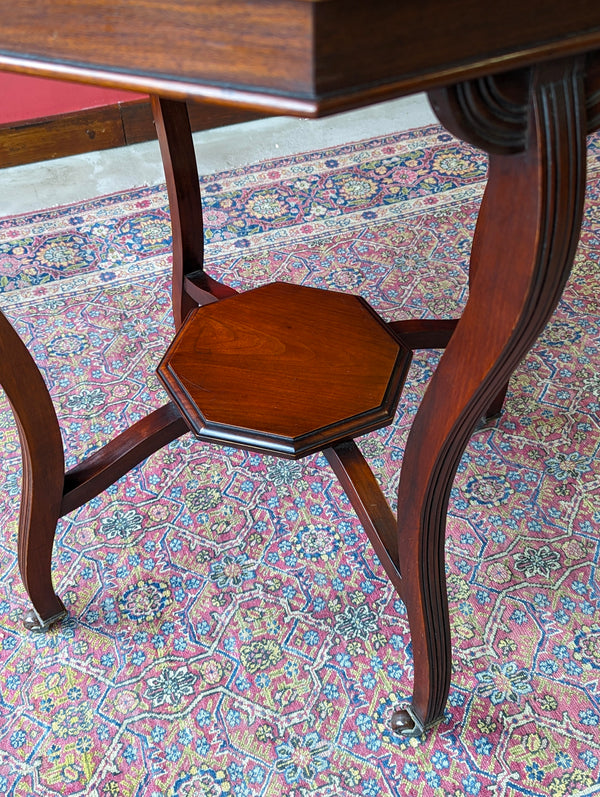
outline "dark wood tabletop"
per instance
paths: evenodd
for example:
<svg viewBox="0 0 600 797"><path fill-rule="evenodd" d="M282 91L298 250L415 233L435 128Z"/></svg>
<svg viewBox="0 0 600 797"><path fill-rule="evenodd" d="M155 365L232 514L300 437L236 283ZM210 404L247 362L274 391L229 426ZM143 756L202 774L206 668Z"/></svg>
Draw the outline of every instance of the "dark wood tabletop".
<svg viewBox="0 0 600 797"><path fill-rule="evenodd" d="M547 59L586 52L600 46L600 4L595 0L506 0L501 3L473 0L217 0L69 0L0 0L0 68L146 91L171 96L200 97L295 114L317 115L535 63Z"/></svg>

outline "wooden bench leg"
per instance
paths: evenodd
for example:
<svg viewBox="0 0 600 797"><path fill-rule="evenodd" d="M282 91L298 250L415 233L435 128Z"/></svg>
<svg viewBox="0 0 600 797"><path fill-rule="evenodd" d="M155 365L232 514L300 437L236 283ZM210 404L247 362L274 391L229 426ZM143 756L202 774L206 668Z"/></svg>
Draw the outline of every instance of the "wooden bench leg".
<svg viewBox="0 0 600 797"><path fill-rule="evenodd" d="M451 668L451 645L445 579L444 544L448 499L457 466L473 428L499 396L511 373L545 325L557 303L570 270L579 236L585 184L585 117L581 75L575 58L516 73L498 85L488 79L431 94L432 104L445 126L453 133L491 152L489 180L477 225L471 261L475 272L468 303L432 378L409 435L399 485L398 530L403 599L407 606L414 656L414 690L411 704L397 712L392 723L399 733L414 734L416 724L426 728L442 717L448 696Z"/></svg>

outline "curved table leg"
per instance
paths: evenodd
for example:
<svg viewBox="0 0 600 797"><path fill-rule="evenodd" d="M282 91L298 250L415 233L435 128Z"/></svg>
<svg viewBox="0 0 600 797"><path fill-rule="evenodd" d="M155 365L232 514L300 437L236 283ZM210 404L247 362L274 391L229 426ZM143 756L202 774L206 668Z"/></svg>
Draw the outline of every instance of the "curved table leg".
<svg viewBox="0 0 600 797"><path fill-rule="evenodd" d="M391 725L401 734L411 735L441 719L448 695L451 669L451 645L445 581L444 554L446 512L453 478L470 434L546 323L558 301L571 266L579 236L585 183L585 107L578 61L572 59L543 65L499 80L485 79L431 94L437 115L450 131L491 152L489 179L475 234L471 262L473 276L468 303L427 390L409 436L400 478L398 498L398 536L404 599L408 612L414 655L414 691L411 706L396 711Z"/></svg>
<svg viewBox="0 0 600 797"><path fill-rule="evenodd" d="M204 251L202 205L197 166L186 101L173 100L152 96L152 107L165 174L170 209L173 240L172 293L172 304L176 330L180 327L188 313L196 306L206 304L236 293L234 289L228 287L209 277L204 271Z"/></svg>
<svg viewBox="0 0 600 797"><path fill-rule="evenodd" d="M0 386L5 390L13 411L21 440L23 478L18 538L18 558L21 577L32 604L24 619L27 629L40 632L66 615L65 607L54 591L51 574L51 564L56 525L60 517L98 493L151 453L188 430L186 424L172 405L166 405L131 427L65 475L64 451L58 421L49 392L31 355L4 315L0 311ZM180 324L190 308L236 293L203 273L203 235L200 191L186 103L153 98L153 102L169 191L174 241L173 290L173 306L176 323Z"/></svg>
<svg viewBox="0 0 600 797"><path fill-rule="evenodd" d="M20 575L33 607L25 613L24 624L28 630L41 632L66 616L66 609L54 590L51 573L53 546L58 519L95 496L155 451L189 430L174 404L166 404L135 423L66 473L62 440L58 421L49 392L34 361L23 343L4 315L0 311L0 383L10 402L19 432L23 466L21 502L18 535L18 556Z"/></svg>
<svg viewBox="0 0 600 797"><path fill-rule="evenodd" d="M18 536L18 557L21 576L33 606L25 615L24 622L28 629L41 631L66 615L65 607L54 591L51 574L51 560L56 524L61 514L64 480L64 454L59 425L49 393L38 369L22 341L2 313L0 313L0 382L11 404L20 434L23 466L23 481Z"/></svg>

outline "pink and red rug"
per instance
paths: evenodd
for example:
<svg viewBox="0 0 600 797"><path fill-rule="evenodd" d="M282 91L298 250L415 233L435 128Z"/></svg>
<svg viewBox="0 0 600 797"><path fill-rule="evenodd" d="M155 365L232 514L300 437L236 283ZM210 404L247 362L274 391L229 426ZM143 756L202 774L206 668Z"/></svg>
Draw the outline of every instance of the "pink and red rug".
<svg viewBox="0 0 600 797"><path fill-rule="evenodd" d="M412 689L411 648L405 613L364 537L361 527L322 456L296 464L197 443L189 435L170 445L58 525L54 579L71 618L44 636L30 636L19 623L26 601L18 574L15 548L20 482L19 443L9 406L0 404L0 791L16 797L109 797L438 796L558 797L596 793L600 777L600 592L597 580L600 538L600 303L600 137L590 139L590 178L584 230L572 278L553 320L515 374L502 418L474 435L462 460L451 497L447 557L455 667L445 721L423 738L402 742L387 729L390 708ZM470 240L486 173L486 160L435 127L218 174L204 183L209 271L237 286L253 286L273 278L361 293L385 316L455 316L465 301ZM0 220L0 304L29 345L50 387L63 428L69 466L132 421L166 400L153 372L172 334L169 297L169 220L164 189L141 189L55 210ZM407 430L438 355L424 352L413 363L395 425L359 441L393 501Z"/></svg>

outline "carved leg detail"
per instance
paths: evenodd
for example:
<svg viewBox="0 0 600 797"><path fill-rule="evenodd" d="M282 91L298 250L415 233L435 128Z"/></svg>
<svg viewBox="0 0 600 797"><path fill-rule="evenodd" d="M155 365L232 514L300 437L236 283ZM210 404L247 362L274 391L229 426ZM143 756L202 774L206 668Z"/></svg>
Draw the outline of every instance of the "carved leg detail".
<svg viewBox="0 0 600 797"><path fill-rule="evenodd" d="M491 151L489 180L478 221L472 253L472 277L469 301L427 390L409 436L400 478L398 508L400 565L414 653L414 692L411 706L393 717L392 726L401 733L414 733L413 718L426 728L442 717L450 686L451 648L444 561L446 514L451 486L460 459L472 431L505 386L510 375L542 329L556 305L571 267L579 233L585 184L585 124L581 77L576 60L565 60L512 75L491 91L488 78L485 91L477 91L477 85L437 91L431 95L433 107L448 130Z"/></svg>
<svg viewBox="0 0 600 797"><path fill-rule="evenodd" d="M65 607L54 591L51 575L51 560L56 524L60 515L64 478L64 454L59 426L49 393L38 369L23 343L4 316L0 312L0 382L11 404L20 434L23 469L23 482L18 537L18 559L22 579L33 606L24 619L27 629L41 631L66 615Z"/></svg>

